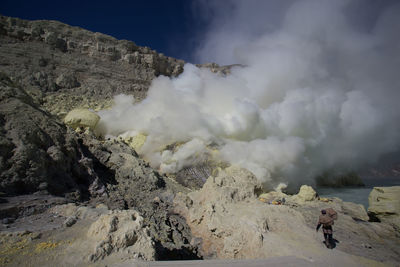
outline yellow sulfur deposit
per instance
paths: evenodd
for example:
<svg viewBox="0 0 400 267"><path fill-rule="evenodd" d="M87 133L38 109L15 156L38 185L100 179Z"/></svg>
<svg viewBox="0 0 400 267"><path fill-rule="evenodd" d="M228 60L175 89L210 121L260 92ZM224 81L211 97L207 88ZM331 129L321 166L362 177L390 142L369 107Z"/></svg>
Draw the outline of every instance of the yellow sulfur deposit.
<svg viewBox="0 0 400 267"><path fill-rule="evenodd" d="M1 249L0 254L4 255L16 253L24 249L27 245L27 239L23 239L14 243L10 242L4 243L4 245Z"/></svg>
<svg viewBox="0 0 400 267"><path fill-rule="evenodd" d="M81 127L93 129L95 128L100 118L97 114L87 109L74 109L69 112L64 119L65 124L66 124L75 129L79 127Z"/></svg>
<svg viewBox="0 0 400 267"><path fill-rule="evenodd" d="M42 242L37 244L35 250L36 253L39 253L43 251L44 250L49 249L53 249L62 244L60 243L62 242L53 242L50 241L46 242Z"/></svg>
<svg viewBox="0 0 400 267"><path fill-rule="evenodd" d="M266 199L261 197L258 199L262 202L266 203L269 201Z"/></svg>
<svg viewBox="0 0 400 267"><path fill-rule="evenodd" d="M137 134L136 136L124 138L124 141L137 152L139 151L146 141L147 137L146 135L142 134Z"/></svg>
<svg viewBox="0 0 400 267"><path fill-rule="evenodd" d="M319 200L325 202L330 202L331 200L327 198L321 197L320 196Z"/></svg>

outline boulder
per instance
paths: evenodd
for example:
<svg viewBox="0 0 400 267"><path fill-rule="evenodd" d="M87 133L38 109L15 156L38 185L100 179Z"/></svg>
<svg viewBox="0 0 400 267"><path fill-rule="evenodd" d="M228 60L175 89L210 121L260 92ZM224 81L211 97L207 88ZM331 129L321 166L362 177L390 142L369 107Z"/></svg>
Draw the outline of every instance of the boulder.
<svg viewBox="0 0 400 267"><path fill-rule="evenodd" d="M353 219L357 220L368 221L369 219L367 212L362 204L358 204L351 202L343 202L342 207L343 213L348 215L352 217Z"/></svg>
<svg viewBox="0 0 400 267"><path fill-rule="evenodd" d="M394 186L392 187L374 187L369 196L369 205L368 212L379 219L380 221L390 223L398 229L400 229L400 186Z"/></svg>
<svg viewBox="0 0 400 267"><path fill-rule="evenodd" d="M74 129L79 128L77 127L82 127L86 128L87 127L92 130L96 127L97 124L100 119L100 116L93 112L87 109L74 109L69 112L64 119L65 124L66 124Z"/></svg>
<svg viewBox="0 0 400 267"><path fill-rule="evenodd" d="M69 217L65 220L63 224L67 227L71 227L73 225L77 222L77 218L74 216L70 216L72 217Z"/></svg>
<svg viewBox="0 0 400 267"><path fill-rule="evenodd" d="M58 90L57 86L54 82L54 78L51 74L44 71L38 71L28 76L29 84L33 86L38 86L42 91L49 92L53 92Z"/></svg>
<svg viewBox="0 0 400 267"><path fill-rule="evenodd" d="M314 189L310 186L306 185L302 185L297 195L295 196L297 200L301 202L302 201L312 201L316 199L317 197L317 195Z"/></svg>
<svg viewBox="0 0 400 267"><path fill-rule="evenodd" d="M146 260L155 260L155 245L150 236L148 230L144 227L143 218L135 210L126 210L120 211L116 210L108 214L101 215L98 220L91 225L87 233L87 237L94 240L94 250L92 254L90 254L89 259L94 262L107 256L114 252L125 252L132 258Z"/></svg>
<svg viewBox="0 0 400 267"><path fill-rule="evenodd" d="M70 73L61 73L57 78L55 82L58 87L61 88L65 88L69 89L73 88L81 86L80 85L80 84L77 80L74 74Z"/></svg>
<svg viewBox="0 0 400 267"><path fill-rule="evenodd" d="M67 45L66 41L60 38L58 38L57 34L54 32L48 32L45 37L45 42L49 45L54 48L56 48L63 52L66 52L67 50Z"/></svg>

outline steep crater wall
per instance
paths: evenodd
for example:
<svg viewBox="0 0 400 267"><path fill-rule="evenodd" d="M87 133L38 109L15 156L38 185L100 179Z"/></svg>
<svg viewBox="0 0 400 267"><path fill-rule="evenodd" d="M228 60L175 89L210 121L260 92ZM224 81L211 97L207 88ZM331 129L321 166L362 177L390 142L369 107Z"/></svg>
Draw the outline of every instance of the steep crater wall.
<svg viewBox="0 0 400 267"><path fill-rule="evenodd" d="M0 70L22 85L29 94L33 96L36 101L52 113L62 116L75 107L83 107L97 109L110 107L112 96L122 93L134 95L137 100L143 99L153 78L160 75L171 76L179 75L183 70L184 61L168 57L149 48L137 46L133 41L119 40L104 34L91 32L78 27L74 27L55 21L28 21L10 17L0 16L0 56L2 60L0 64Z"/></svg>

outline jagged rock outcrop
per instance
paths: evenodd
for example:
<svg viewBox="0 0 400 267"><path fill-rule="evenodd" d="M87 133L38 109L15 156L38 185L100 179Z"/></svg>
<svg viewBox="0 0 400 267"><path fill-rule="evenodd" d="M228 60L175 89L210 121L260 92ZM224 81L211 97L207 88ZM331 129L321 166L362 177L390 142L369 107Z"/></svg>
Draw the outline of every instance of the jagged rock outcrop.
<svg viewBox="0 0 400 267"><path fill-rule="evenodd" d="M23 194L41 191L59 195L69 193L72 198L80 199L92 183L94 178L90 174L91 168L87 163L87 159L81 152L80 147L73 133L49 114L39 108L28 94L14 83L5 75L1 73L0 82L0 147L1 151L0 166L0 191L7 194Z"/></svg>
<svg viewBox="0 0 400 267"><path fill-rule="evenodd" d="M0 126L1 161L0 170L0 192L8 194L27 194L39 191L43 194L49 193L59 195L64 195L74 200L92 199L92 202L106 202L111 208L118 209L137 208L141 213L155 243L157 260L166 258L177 259L193 258L197 257L196 246L190 245L191 237L190 230L181 216L174 214L170 214L174 191L167 188L164 178L162 177L139 158L133 149L123 142L115 140L105 141L97 140L94 135L83 134L79 136L36 105L30 96L17 86L3 74L0 81L0 118L2 122Z"/></svg>
<svg viewBox="0 0 400 267"><path fill-rule="evenodd" d="M101 109L111 105L112 96L122 93L131 94L138 100L143 99L153 78L159 75L176 76L182 72L184 62L158 53L147 47L141 47L130 41L124 40L119 40L104 34L91 32L78 27L74 27L55 21L31 21L8 17L0 16L0 56L2 60L0 70L22 85L26 90L32 96L50 112L62 116L74 108L84 108Z"/></svg>
<svg viewBox="0 0 400 267"><path fill-rule="evenodd" d="M374 187L369 196L369 205L368 212L373 216L379 219L380 221L392 224L400 231L400 186L394 186L392 187Z"/></svg>
<svg viewBox="0 0 400 267"><path fill-rule="evenodd" d="M2 76L0 82L0 117L2 121L0 135L1 140L0 191L7 194L26 194L38 191L60 195L65 195L75 200L87 199L91 198L95 202L105 202L112 208L116 209L137 208L142 214L157 247L156 258L191 258L196 257L196 247L190 245L191 233L183 218L178 215L170 214L172 201L174 194L173 190L168 190L164 179L137 156L134 150L122 141L115 140L105 141L97 140L95 136L84 134L78 136L64 125L59 123L49 114L37 107L29 95L12 83L6 76Z"/></svg>
<svg viewBox="0 0 400 267"><path fill-rule="evenodd" d="M172 201L176 193L176 189L170 186L165 177L163 177L151 168L146 162L139 158L134 150L126 143L120 139L101 141L87 135L81 135L84 143L88 148L91 155L98 160L100 164L112 171L115 182L107 185L107 196L98 198L96 202L106 203L110 209L124 209L133 208L139 212L144 219L144 225L149 228L150 234L154 238L156 249L156 259L192 259L198 257L196 245L190 244L192 237L190 230L183 217L173 212Z"/></svg>

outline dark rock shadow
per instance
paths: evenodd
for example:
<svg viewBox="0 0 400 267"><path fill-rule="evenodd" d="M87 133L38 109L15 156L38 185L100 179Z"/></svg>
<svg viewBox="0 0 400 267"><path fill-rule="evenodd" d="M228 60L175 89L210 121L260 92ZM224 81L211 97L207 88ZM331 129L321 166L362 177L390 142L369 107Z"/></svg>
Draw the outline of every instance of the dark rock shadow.
<svg viewBox="0 0 400 267"><path fill-rule="evenodd" d="M179 260L203 260L203 258L198 255L197 252L192 250L187 247L182 247L179 249L174 248L172 249L167 248L162 245L161 242L157 241L155 245L156 251L156 260L160 261Z"/></svg>

